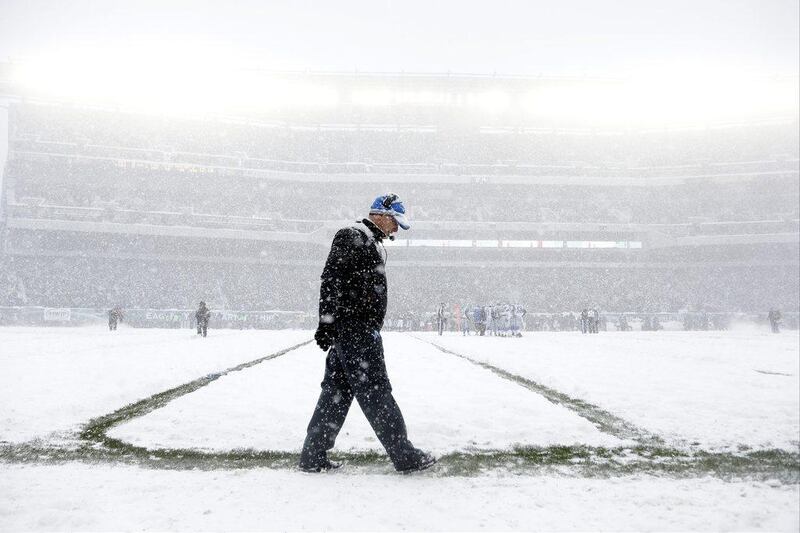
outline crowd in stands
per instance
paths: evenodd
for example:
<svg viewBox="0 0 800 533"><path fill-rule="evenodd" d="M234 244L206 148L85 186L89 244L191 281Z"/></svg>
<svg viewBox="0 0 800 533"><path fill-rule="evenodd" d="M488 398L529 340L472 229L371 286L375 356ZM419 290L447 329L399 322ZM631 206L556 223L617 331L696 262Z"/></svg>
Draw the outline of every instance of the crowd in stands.
<svg viewBox="0 0 800 533"><path fill-rule="evenodd" d="M203 225L213 223L213 217L240 217L264 221L297 220L351 220L362 215L364 204L373 196L390 189L404 197L414 220L490 222L494 221L677 224L698 220L714 221L797 220L800 215L796 198L799 193L797 176L782 176L730 183L702 182L653 187L470 183L456 184L385 182L380 183L332 183L275 181L227 175L205 174L187 170L154 170L148 167L119 165L103 161L74 160L62 158L27 159L18 157L9 160L5 175L14 182L13 209L28 216L54 217L53 206L74 207L74 216L126 222Z"/></svg>
<svg viewBox="0 0 800 533"><path fill-rule="evenodd" d="M467 129L405 126L373 128L356 124L294 127L290 124L268 125L152 117L127 113L27 104L13 106L11 115L13 125L12 150L52 152L164 162L178 162L302 172L349 173L406 173L410 170L423 173L490 173L536 175L628 175L632 177L664 176L694 166L705 173L713 173L721 162L797 159L797 123L736 127L696 131L629 132L616 134L551 132L526 133L518 131L486 133Z"/></svg>
<svg viewBox="0 0 800 533"><path fill-rule="evenodd" d="M350 221L363 217L372 197L390 190L404 198L412 221L521 222L537 233L537 223L619 223L693 225L709 222L776 221L770 232L798 232L797 123L700 131L605 134L507 132L497 133L435 128L369 130L178 120L103 111L25 104L10 107L11 144L3 182L3 212L12 217L69 219L209 228L235 228L310 233L323 221ZM16 230L2 237L18 255L0 257L0 304L110 308L193 308L201 296L215 309L316 311L320 257L296 263L302 243L267 249L251 241L175 239L166 244L134 233L113 244L91 231L52 242L39 235ZM555 315L590 303L606 311L653 313L702 306L710 311L755 311L769 308L798 309L797 247L783 247L763 255L750 255L737 266L703 266L694 249L666 250L658 259L664 263L696 262L688 266L562 267L513 269L491 258L481 267L402 266L393 270L390 280L390 320L427 309L433 301L511 301L523 303L529 312ZM366 175L352 179L304 181L291 173L282 180L245 172L250 167L304 173ZM480 178L508 174L586 178L575 184L503 183ZM684 182L649 186L593 183L591 178L605 175L636 178L685 176ZM260 250L277 263L267 265L193 260L203 255L233 258L258 256ZM753 228L716 226L722 234L748 233ZM474 174L475 180L447 182L447 175ZM423 183L404 179L407 174L431 174ZM729 261L730 248L719 251L715 261ZM777 259L791 266L763 265L764 260ZM426 258L443 250L419 252Z"/></svg>
<svg viewBox="0 0 800 533"><path fill-rule="evenodd" d="M445 301L482 302L507 301L519 302L531 313L558 313L566 309L580 309L591 301L591 306L610 312L654 313L693 309L752 312L773 307L789 311L797 311L800 286L795 267L766 266L663 268L624 268L598 269L558 266L528 269L489 265L475 268L397 267L390 271L390 313L408 313L431 307L431 302ZM0 306L18 306L23 305L103 308L116 305L128 308L183 308L197 303L198 294L216 309L249 310L279 309L289 311L316 312L320 269L298 264L233 264L181 261L116 259L80 257L9 257L1 261Z"/></svg>
<svg viewBox="0 0 800 533"><path fill-rule="evenodd" d="M292 269L250 265L218 265L203 263L76 258L26 258L16 257L5 259L0 277L0 306L30 306L108 308L115 306L128 308L182 309L196 307L199 298L204 299L214 308L232 310L311 310L318 299L317 274L311 275Z"/></svg>
<svg viewBox="0 0 800 533"><path fill-rule="evenodd" d="M419 294L436 301L450 301L455 297L462 301L518 301L530 312L559 312L565 309L581 309L588 302L601 309L618 312L654 312L674 311L688 307L722 311L754 311L774 305L784 309L797 310L800 285L796 275L796 267L758 267L630 268L596 269L560 266L523 270L492 265L482 268L439 269L434 270L417 267L397 272L393 277L391 289L393 306L401 312L417 309Z"/></svg>
<svg viewBox="0 0 800 533"><path fill-rule="evenodd" d="M293 231L299 226L275 221L318 220L351 220L362 215L365 199L390 189L404 197L414 220L678 224L699 221L798 220L798 132L796 123L724 128L715 130L582 135L559 132L531 133L482 133L465 129L414 129L293 128L291 124L269 125L152 117L128 113L17 103L10 108L10 157L4 174L15 183L10 210L23 216L68 217L159 224L215 225L214 217L230 217L229 224L245 224L233 217L255 220L266 228ZM338 173L375 173L382 176L342 182L279 180L247 175L229 168L274 168L273 163L293 172ZM606 175L633 178L706 175L722 178L648 187L592 184L590 179ZM480 177L512 173L588 178L574 185L493 183ZM407 174L475 174L475 181L454 184L432 178L421 184L404 180ZM725 180L749 174L759 177L750 181ZM53 206L79 209L54 211ZM201 168L178 163L206 165Z"/></svg>

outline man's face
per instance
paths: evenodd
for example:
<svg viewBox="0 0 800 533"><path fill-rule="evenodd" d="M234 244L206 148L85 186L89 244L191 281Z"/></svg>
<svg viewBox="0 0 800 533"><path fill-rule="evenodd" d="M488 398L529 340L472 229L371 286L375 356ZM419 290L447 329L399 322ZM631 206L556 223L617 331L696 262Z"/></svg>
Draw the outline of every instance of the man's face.
<svg viewBox="0 0 800 533"><path fill-rule="evenodd" d="M392 234L397 232L399 227L396 221L393 216L387 215L380 215L370 214L369 219L379 227L384 234L388 236Z"/></svg>
<svg viewBox="0 0 800 533"><path fill-rule="evenodd" d="M398 230L398 225L394 217L392 216L388 216L388 215L384 217L387 219L387 226L388 230L387 234L393 234L397 232Z"/></svg>

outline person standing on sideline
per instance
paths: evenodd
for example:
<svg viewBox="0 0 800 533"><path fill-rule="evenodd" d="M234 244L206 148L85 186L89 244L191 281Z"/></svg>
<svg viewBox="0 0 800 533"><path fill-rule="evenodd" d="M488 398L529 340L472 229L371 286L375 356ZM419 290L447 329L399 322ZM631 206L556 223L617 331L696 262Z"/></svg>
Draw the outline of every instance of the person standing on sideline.
<svg viewBox="0 0 800 533"><path fill-rule="evenodd" d="M589 331L589 314L588 309L584 308L581 312L580 316L580 320L581 330L584 335Z"/></svg>
<svg viewBox="0 0 800 533"><path fill-rule="evenodd" d="M780 333L780 322L782 318L781 312L777 309L770 309L768 315L768 319L770 323L772 332L775 333Z"/></svg>
<svg viewBox="0 0 800 533"><path fill-rule="evenodd" d="M525 316L527 313L526 309L520 304L515 304L512 306L513 320L513 335L517 337L522 337L522 332L525 328Z"/></svg>
<svg viewBox="0 0 800 533"><path fill-rule="evenodd" d="M595 334L599 332L600 318L600 314L597 308L593 308L590 312L590 333L595 333Z"/></svg>
<svg viewBox="0 0 800 533"><path fill-rule="evenodd" d="M208 324L210 319L211 312L207 307L205 302L201 301L198 309L195 314L196 323L197 327L197 334L206 337L207 335Z"/></svg>
<svg viewBox="0 0 800 533"><path fill-rule="evenodd" d="M440 337L444 329L445 321L445 317L444 302L442 301L436 309L436 326L439 332Z"/></svg>
<svg viewBox="0 0 800 533"><path fill-rule="evenodd" d="M314 337L320 348L327 352L326 365L319 398L308 427L298 467L304 472L320 472L338 468L340 464L330 461L326 453L334 447L336 438L345 420L354 396L398 472L425 470L437 461L433 456L414 447L408 438L403 415L393 396L385 364L381 330L386 312L387 298L387 282L385 272L386 253L381 241L388 237L392 239L399 226L405 230L410 228L402 201L392 193L375 199L366 218L351 227L341 229L336 233L321 278L319 309L319 325Z"/></svg>
<svg viewBox="0 0 800 533"><path fill-rule="evenodd" d="M481 305L475 305L473 308L473 322L475 325L476 330L476 334L480 336L484 336L485 332L485 316L484 307Z"/></svg>
<svg viewBox="0 0 800 533"><path fill-rule="evenodd" d="M496 336L496 324L494 307L490 305L484 307L486 324L487 336L489 332L490 333Z"/></svg>
<svg viewBox="0 0 800 533"><path fill-rule="evenodd" d="M122 311L119 307L115 307L108 311L108 320L109 330L114 332L117 328L118 322L122 321L123 317Z"/></svg>
<svg viewBox="0 0 800 533"><path fill-rule="evenodd" d="M472 308L467 304L465 304L461 312L461 328L462 336L467 336L471 334L470 330L471 328L470 324L471 320Z"/></svg>

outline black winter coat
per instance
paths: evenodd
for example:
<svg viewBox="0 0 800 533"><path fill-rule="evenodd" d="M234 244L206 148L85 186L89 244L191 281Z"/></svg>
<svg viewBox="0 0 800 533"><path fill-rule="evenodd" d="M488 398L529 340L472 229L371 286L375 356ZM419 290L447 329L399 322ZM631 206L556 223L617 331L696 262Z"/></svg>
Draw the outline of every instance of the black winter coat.
<svg viewBox="0 0 800 533"><path fill-rule="evenodd" d="M206 307L201 307L196 311L195 315L196 321L198 325L208 325L210 319L211 311Z"/></svg>
<svg viewBox="0 0 800 533"><path fill-rule="evenodd" d="M385 272L385 253L383 249L382 241L385 235L374 223L365 218L357 226L340 229L335 235L330 252L321 276L319 311L320 323L327 324L333 323L337 330L345 324L351 327L380 330L383 324L387 303L387 282Z"/></svg>

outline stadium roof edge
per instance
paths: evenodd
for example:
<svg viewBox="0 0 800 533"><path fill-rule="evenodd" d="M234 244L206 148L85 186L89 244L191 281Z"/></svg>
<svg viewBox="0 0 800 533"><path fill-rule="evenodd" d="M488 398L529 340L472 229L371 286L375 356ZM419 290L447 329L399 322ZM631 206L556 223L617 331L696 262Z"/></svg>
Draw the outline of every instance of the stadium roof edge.
<svg viewBox="0 0 800 533"><path fill-rule="evenodd" d="M536 75L526 74L499 74L495 72L490 74L459 72L407 72L377 71L365 72L356 70L352 71L312 71L275 70L256 68L249 68L243 70L278 75L298 75L328 77L380 78L399 78L430 79L493 80L502 81L506 80L521 81L605 81L610 82L623 80L625 78L617 77L585 76L580 75L568 76L560 76L540 74Z"/></svg>
<svg viewBox="0 0 800 533"><path fill-rule="evenodd" d="M238 69L244 72L255 72L280 76L293 76L357 78L385 78L436 79L473 80L522 81L583 81L592 82L605 81L610 82L624 80L620 77L589 76L583 75L550 75L542 73L534 74L525 74L458 72L444 71L440 72L430 71L366 71L354 70L350 71L338 70L298 70L272 69L255 66ZM0 82L10 81L11 69L17 65L23 65L32 61L24 59L8 58L0 61Z"/></svg>
<svg viewBox="0 0 800 533"><path fill-rule="evenodd" d="M701 131L745 127L787 125L799 123L800 117L792 114L782 114L744 120L725 120L700 125L694 124L674 124L657 127L653 126L636 128L624 127L586 127L582 128L563 126L534 127L524 126L503 126L493 129L530 133L537 133L600 135L642 134L672 132ZM432 124L372 124L368 123L348 124L339 123L331 124L315 123L305 124L293 124L285 120L269 119L241 115L204 113L171 116L177 120L183 120L238 124L257 127L282 128L305 130L341 129L348 126L353 126L357 129L369 130L379 126L385 128L394 127L398 130L412 128L432 128ZM29 104L54 107L61 106L72 109L117 113L144 116L163 117L163 113L155 111L148 112L137 108L111 104L91 103L78 103L68 100L49 97L43 97L4 92L0 84L0 107L7 108L9 104Z"/></svg>

